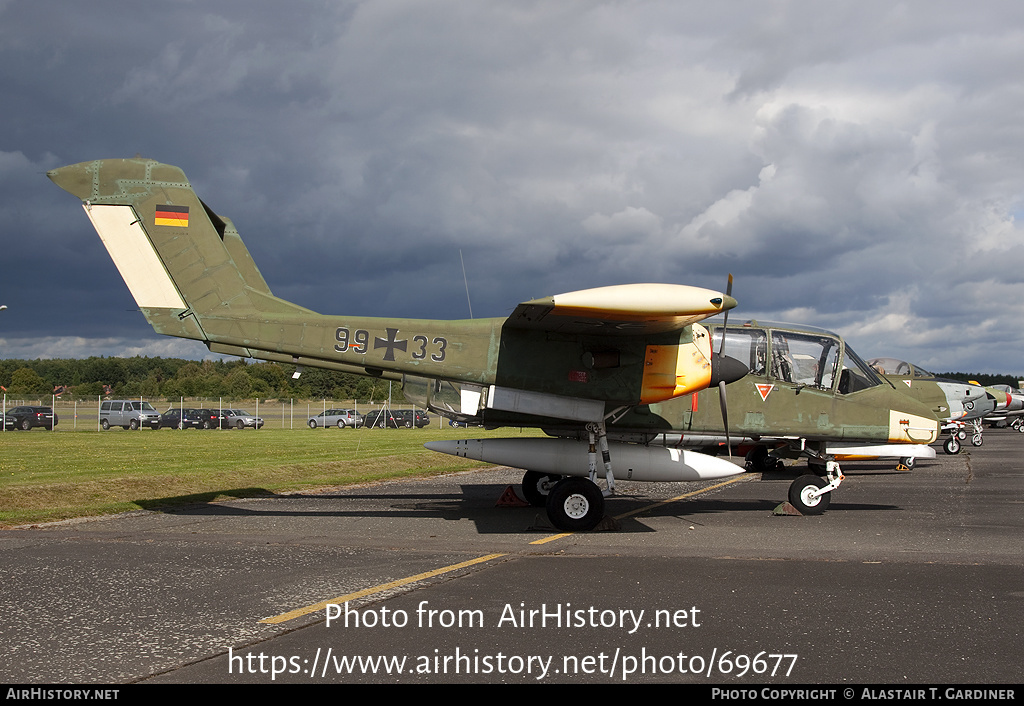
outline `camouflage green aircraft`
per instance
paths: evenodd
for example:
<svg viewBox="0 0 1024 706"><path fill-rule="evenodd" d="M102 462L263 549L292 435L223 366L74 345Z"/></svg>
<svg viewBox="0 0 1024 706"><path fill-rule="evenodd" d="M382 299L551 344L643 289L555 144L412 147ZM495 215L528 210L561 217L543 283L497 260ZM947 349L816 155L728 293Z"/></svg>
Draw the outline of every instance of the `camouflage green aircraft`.
<svg viewBox="0 0 1024 706"><path fill-rule="evenodd" d="M763 471L779 467L781 459L806 457L816 473L802 475L789 488L789 502L803 514L821 514L830 504L831 493L844 480L838 461L860 458L899 457L905 466L912 466L914 458L935 458L935 450L927 446L938 437L939 423L929 407L902 393L875 372L838 335L821 329L784 324L749 322L740 326L706 324L713 337L714 350L744 363L751 371L742 379L729 385L729 407L723 406L718 389L711 388L677 398L623 408L611 417L607 435L613 442L664 451L699 448L716 452L735 447L746 452L750 470ZM524 494L534 503L559 480L568 465L561 456L546 457L540 450L545 442L553 449L555 440L537 439L530 454L522 454L523 441L484 439L454 442L432 442L428 447L447 453L531 469L524 479ZM579 428L549 423L541 425L550 436L561 437L567 453L585 438ZM478 420L487 425L517 424L523 421L500 411L484 410Z"/></svg>
<svg viewBox="0 0 1024 706"><path fill-rule="evenodd" d="M47 172L50 179L83 202L84 209L149 323L158 333L200 341L215 353L333 369L401 381L407 398L429 408L464 418L475 418L487 411L537 423L557 422L591 430L592 444L569 452L585 469L576 475L595 475L600 445L610 493L614 487L611 457L638 451L631 445L607 445L605 420L610 411L656 403L739 379L748 371L738 361L712 353L710 335L698 322L737 306L730 294L674 284L621 285L568 293L521 303L508 318L452 321L322 315L274 296L230 220L216 213L198 198L181 169L147 159L114 159L79 163ZM603 515L603 494L592 481L570 477L557 487L547 508L556 526L572 529L590 526ZM728 476L742 471L730 462L694 452L655 454L639 450L661 479L690 480Z"/></svg>
<svg viewBox="0 0 1024 706"><path fill-rule="evenodd" d="M869 364L900 390L926 404L943 423L942 430L950 432L950 437L944 442L943 447L947 454L957 454L960 449L960 441L966 438L966 424L972 422L972 445L981 446L983 442L981 427L982 419L993 412L997 407L996 395L977 384L938 377L919 366L895 358L883 357L869 360Z"/></svg>

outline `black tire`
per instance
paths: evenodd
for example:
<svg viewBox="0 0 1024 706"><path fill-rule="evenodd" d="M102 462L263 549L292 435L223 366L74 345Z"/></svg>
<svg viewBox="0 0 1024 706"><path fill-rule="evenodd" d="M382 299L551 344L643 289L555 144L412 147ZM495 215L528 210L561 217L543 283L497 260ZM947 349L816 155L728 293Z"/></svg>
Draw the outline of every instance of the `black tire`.
<svg viewBox="0 0 1024 706"><path fill-rule="evenodd" d="M982 446L984 442L982 433L976 433L972 435L972 445L976 447Z"/></svg>
<svg viewBox="0 0 1024 706"><path fill-rule="evenodd" d="M318 425L315 419L311 419L308 421L308 425L310 429L316 429Z"/></svg>
<svg viewBox="0 0 1024 706"><path fill-rule="evenodd" d="M559 475L547 474L534 471L526 471L522 481L522 489L524 497L531 506L538 507L545 507L551 490L563 477Z"/></svg>
<svg viewBox="0 0 1024 706"><path fill-rule="evenodd" d="M908 470L913 470L916 464L916 457L904 457L899 460L899 464L906 468Z"/></svg>
<svg viewBox="0 0 1024 706"><path fill-rule="evenodd" d="M238 420L236 423L236 428L240 430L244 430L245 426L244 422L242 420Z"/></svg>
<svg viewBox="0 0 1024 706"><path fill-rule="evenodd" d="M809 470L816 475L821 476L825 476L827 473L827 463L821 461L813 458L809 458L807 464Z"/></svg>
<svg viewBox="0 0 1024 706"><path fill-rule="evenodd" d="M21 422L20 428L25 431L27 431L31 430L31 423L26 419Z"/></svg>
<svg viewBox="0 0 1024 706"><path fill-rule="evenodd" d="M955 434L943 443L944 452L950 455L958 454L960 450L960 441Z"/></svg>
<svg viewBox="0 0 1024 706"><path fill-rule="evenodd" d="M828 483L825 479L812 475L804 475L796 479L789 488L789 502L803 515L819 515L824 513L830 506L831 492L823 494L813 499L807 496L809 491L826 487Z"/></svg>
<svg viewBox="0 0 1024 706"><path fill-rule="evenodd" d="M604 499L600 488L588 479L571 477L559 482L549 494L546 504L548 517L556 528L566 531L584 531L592 529L600 522L604 515Z"/></svg>
<svg viewBox="0 0 1024 706"><path fill-rule="evenodd" d="M139 429L139 421L135 419L131 419L129 424L130 430L135 431Z"/></svg>
<svg viewBox="0 0 1024 706"><path fill-rule="evenodd" d="M967 436L967 432L962 429L958 431L956 435L960 441L962 441L966 440Z"/></svg>
<svg viewBox="0 0 1024 706"><path fill-rule="evenodd" d="M346 426L345 422L343 420L339 420L337 423L337 427L340 429L344 429Z"/></svg>
<svg viewBox="0 0 1024 706"><path fill-rule="evenodd" d="M745 457L745 467L748 471L757 472L768 472L776 470L782 466L782 461L770 455L767 447L761 446L757 446L750 450Z"/></svg>
<svg viewBox="0 0 1024 706"><path fill-rule="evenodd" d="M102 421L101 419L101 426L104 431L108 430L110 429L110 425L108 420L107 419L103 419Z"/></svg>

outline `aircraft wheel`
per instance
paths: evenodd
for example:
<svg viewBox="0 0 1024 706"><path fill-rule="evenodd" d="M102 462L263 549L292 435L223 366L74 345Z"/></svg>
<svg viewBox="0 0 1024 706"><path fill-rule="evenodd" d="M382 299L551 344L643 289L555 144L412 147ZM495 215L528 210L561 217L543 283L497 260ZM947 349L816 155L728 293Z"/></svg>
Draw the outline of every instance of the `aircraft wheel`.
<svg viewBox="0 0 1024 706"><path fill-rule="evenodd" d="M104 431L105 429L105 431L110 429L110 425L108 420L104 418L101 422L101 426Z"/></svg>
<svg viewBox="0 0 1024 706"><path fill-rule="evenodd" d="M973 446L978 447L982 446L984 442L983 441L983 435L980 433L976 433L972 435L972 439L971 441Z"/></svg>
<svg viewBox="0 0 1024 706"><path fill-rule="evenodd" d="M1016 428L1018 432L1024 433L1024 424L1018 424L1018 425Z"/></svg>
<svg viewBox="0 0 1024 706"><path fill-rule="evenodd" d="M789 502L804 515L819 515L824 513L830 505L831 492L812 498L810 493L828 485L827 481L814 475L804 475L796 479L789 488Z"/></svg>
<svg viewBox="0 0 1024 706"><path fill-rule="evenodd" d="M583 531L593 529L604 516L604 499L600 488L588 479L571 477L562 480L551 491L547 499L547 514L554 527L567 531Z"/></svg>
<svg viewBox="0 0 1024 706"><path fill-rule="evenodd" d="M916 464L916 457L904 457L899 460L898 465L903 467L907 470L913 470Z"/></svg>
<svg viewBox="0 0 1024 706"><path fill-rule="evenodd" d="M967 436L967 432L962 429L958 431L956 435L960 441L962 441L966 440Z"/></svg>
<svg viewBox="0 0 1024 706"><path fill-rule="evenodd" d="M816 475L823 476L827 474L827 464L816 459L809 459L807 464L810 471Z"/></svg>
<svg viewBox="0 0 1024 706"><path fill-rule="evenodd" d="M771 456L767 448L763 446L759 446L750 450L745 457L745 467L748 471L757 472L766 472L775 470L781 467L783 464L781 460Z"/></svg>
<svg viewBox="0 0 1024 706"><path fill-rule="evenodd" d="M546 474L534 471L526 471L522 481L522 488L524 497L531 506L538 507L543 507L547 504L547 499L551 491L554 487L563 477L559 475Z"/></svg>
<svg viewBox="0 0 1024 706"><path fill-rule="evenodd" d="M958 454L960 449L960 442L955 434L944 442L943 447L945 453L952 455Z"/></svg>

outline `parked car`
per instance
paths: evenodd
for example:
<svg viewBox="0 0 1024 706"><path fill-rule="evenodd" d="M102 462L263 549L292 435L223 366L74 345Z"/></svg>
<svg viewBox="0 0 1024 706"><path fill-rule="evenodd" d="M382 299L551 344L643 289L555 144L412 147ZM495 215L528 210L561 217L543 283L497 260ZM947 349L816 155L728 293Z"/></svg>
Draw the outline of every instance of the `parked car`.
<svg viewBox="0 0 1024 706"><path fill-rule="evenodd" d="M171 408L160 416L159 424L159 428L167 427L177 429L202 428L202 419L199 410L191 408L179 409L181 408Z"/></svg>
<svg viewBox="0 0 1024 706"><path fill-rule="evenodd" d="M309 417L307 424L312 429L319 427L337 426L339 428L357 428L363 425L363 416L354 410L350 409L328 409L313 417Z"/></svg>
<svg viewBox="0 0 1024 706"><path fill-rule="evenodd" d="M113 426L119 426L125 429L136 430L143 426L158 429L160 425L160 413L148 402L137 400L110 400L101 402L100 413L100 424L103 430L108 430Z"/></svg>
<svg viewBox="0 0 1024 706"><path fill-rule="evenodd" d="M399 425L408 428L416 427L421 428L429 425L430 419L427 414L419 411L405 409L407 410L393 410L392 413Z"/></svg>
<svg viewBox="0 0 1024 706"><path fill-rule="evenodd" d="M395 417L392 410L381 409L368 412L363 416L363 427L391 428L396 428L401 425L404 425L404 420Z"/></svg>
<svg viewBox="0 0 1024 706"><path fill-rule="evenodd" d="M225 409L223 412L225 416L224 427L231 428L243 429L247 427L258 429L262 427L264 423L263 419L250 414L244 410L238 409Z"/></svg>
<svg viewBox="0 0 1024 706"><path fill-rule="evenodd" d="M204 408L197 410L202 420L202 429L222 429L227 427L226 416L223 410Z"/></svg>
<svg viewBox="0 0 1024 706"><path fill-rule="evenodd" d="M58 422L58 417L50 407L40 406L19 406L7 411L6 416L13 419L14 428L27 431L35 427L43 427L51 431Z"/></svg>

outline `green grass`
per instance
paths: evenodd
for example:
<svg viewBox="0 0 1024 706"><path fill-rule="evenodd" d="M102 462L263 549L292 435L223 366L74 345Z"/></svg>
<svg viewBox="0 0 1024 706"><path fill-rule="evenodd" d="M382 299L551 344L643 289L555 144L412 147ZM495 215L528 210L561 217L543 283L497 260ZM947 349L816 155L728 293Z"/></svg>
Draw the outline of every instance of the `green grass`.
<svg viewBox="0 0 1024 706"><path fill-rule="evenodd" d="M238 431L158 430L91 432L5 432L0 435L0 527L141 509L159 509L189 502L205 502L234 497L250 497L288 491L405 477L437 475L488 465L425 450L424 442L441 439L540 435L536 431L433 428L414 430L267 429Z"/></svg>

